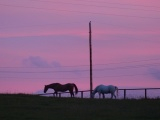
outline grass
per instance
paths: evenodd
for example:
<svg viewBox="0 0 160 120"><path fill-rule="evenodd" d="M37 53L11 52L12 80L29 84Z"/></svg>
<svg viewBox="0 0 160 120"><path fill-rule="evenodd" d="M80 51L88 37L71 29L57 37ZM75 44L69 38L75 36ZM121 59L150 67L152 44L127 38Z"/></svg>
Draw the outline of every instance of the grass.
<svg viewBox="0 0 160 120"><path fill-rule="evenodd" d="M160 99L146 99L148 100L142 99L137 100L135 99L120 100L102 99L92 99L70 98L63 98L43 97L34 95L16 94L0 94L0 120L24 120L28 119L29 120L160 120Z"/></svg>

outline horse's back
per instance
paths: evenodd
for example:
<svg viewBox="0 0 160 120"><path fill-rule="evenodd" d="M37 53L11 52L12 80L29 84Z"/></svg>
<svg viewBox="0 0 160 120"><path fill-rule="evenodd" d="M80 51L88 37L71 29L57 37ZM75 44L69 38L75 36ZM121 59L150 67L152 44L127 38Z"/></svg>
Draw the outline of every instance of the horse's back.
<svg viewBox="0 0 160 120"><path fill-rule="evenodd" d="M67 84L63 84L66 85L73 85L75 83L65 83Z"/></svg>
<svg viewBox="0 0 160 120"><path fill-rule="evenodd" d="M111 92L115 92L116 88L116 86L110 85L107 87L109 88Z"/></svg>
<svg viewBox="0 0 160 120"><path fill-rule="evenodd" d="M60 83L52 83L48 85L53 86L62 85Z"/></svg>
<svg viewBox="0 0 160 120"><path fill-rule="evenodd" d="M101 93L102 92L103 93L107 91L108 91L106 86L101 84L102 85L98 85L96 88L96 91Z"/></svg>
<svg viewBox="0 0 160 120"><path fill-rule="evenodd" d="M53 83L48 85L51 87L56 88L64 88L69 87L74 85L74 83L69 83L63 84L57 83Z"/></svg>
<svg viewBox="0 0 160 120"><path fill-rule="evenodd" d="M115 92L115 86L111 85L105 86L107 85L99 85L98 87L98 91L101 92L106 93L110 93Z"/></svg>

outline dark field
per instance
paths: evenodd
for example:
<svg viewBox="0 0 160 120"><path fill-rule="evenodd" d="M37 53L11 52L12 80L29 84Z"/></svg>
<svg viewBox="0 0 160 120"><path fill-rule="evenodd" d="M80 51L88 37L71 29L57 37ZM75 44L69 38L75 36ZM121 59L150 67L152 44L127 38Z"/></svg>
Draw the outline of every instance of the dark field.
<svg viewBox="0 0 160 120"><path fill-rule="evenodd" d="M59 98L47 97L43 97L32 95L16 94L18 95L10 94L0 94L0 120L160 120L160 99L146 99L148 100L143 99L137 100L133 99L129 100L121 100L101 99L91 99L69 98Z"/></svg>

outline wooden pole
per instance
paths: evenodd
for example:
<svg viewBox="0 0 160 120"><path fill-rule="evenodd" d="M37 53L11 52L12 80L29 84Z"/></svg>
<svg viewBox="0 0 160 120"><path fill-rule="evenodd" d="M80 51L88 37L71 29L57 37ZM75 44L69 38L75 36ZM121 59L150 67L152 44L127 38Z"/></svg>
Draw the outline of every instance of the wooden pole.
<svg viewBox="0 0 160 120"><path fill-rule="evenodd" d="M91 33L91 20L89 23L89 42L90 56L90 98L92 98L93 82L92 84L92 49L91 36L92 38Z"/></svg>

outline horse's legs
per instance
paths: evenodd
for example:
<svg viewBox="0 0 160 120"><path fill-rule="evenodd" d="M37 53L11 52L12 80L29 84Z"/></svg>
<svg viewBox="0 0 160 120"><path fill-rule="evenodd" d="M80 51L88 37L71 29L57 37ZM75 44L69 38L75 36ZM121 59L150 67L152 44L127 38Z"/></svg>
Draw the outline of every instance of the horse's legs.
<svg viewBox="0 0 160 120"><path fill-rule="evenodd" d="M113 95L115 98L116 100L116 95L114 93Z"/></svg>
<svg viewBox="0 0 160 120"><path fill-rule="evenodd" d="M101 97L101 93L99 93L99 100Z"/></svg>
<svg viewBox="0 0 160 120"><path fill-rule="evenodd" d="M74 87L72 86L73 87L69 89L69 90L71 97L74 97Z"/></svg>
<svg viewBox="0 0 160 120"><path fill-rule="evenodd" d="M113 93L111 93L111 100L113 97Z"/></svg>
<svg viewBox="0 0 160 120"><path fill-rule="evenodd" d="M74 93L72 91L72 97L74 97Z"/></svg>
<svg viewBox="0 0 160 120"><path fill-rule="evenodd" d="M103 94L102 92L103 98L104 100L105 97L104 92Z"/></svg>
<svg viewBox="0 0 160 120"><path fill-rule="evenodd" d="M70 92L71 97L72 97L72 93Z"/></svg>
<svg viewBox="0 0 160 120"><path fill-rule="evenodd" d="M113 93L111 93L111 99L114 97L116 100L116 95Z"/></svg>
<svg viewBox="0 0 160 120"><path fill-rule="evenodd" d="M75 97L74 96L73 90L69 90L71 97Z"/></svg>
<svg viewBox="0 0 160 120"><path fill-rule="evenodd" d="M56 90L54 93L56 96L57 98L57 94L58 94Z"/></svg>

